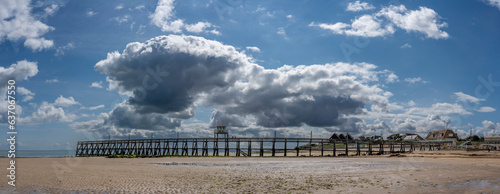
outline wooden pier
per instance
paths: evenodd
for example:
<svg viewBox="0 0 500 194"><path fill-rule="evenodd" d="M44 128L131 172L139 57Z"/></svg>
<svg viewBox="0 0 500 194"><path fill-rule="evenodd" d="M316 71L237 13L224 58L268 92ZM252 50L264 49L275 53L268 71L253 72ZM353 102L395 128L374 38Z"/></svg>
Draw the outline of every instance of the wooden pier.
<svg viewBox="0 0 500 194"><path fill-rule="evenodd" d="M321 138L224 138L185 138L151 139L115 140L89 141L79 141L77 144L76 157L98 156L121 155L160 156L242 156L246 157L259 156L334 156L367 155L395 153L409 152L417 150L423 151L440 149L441 145L448 142L431 142L427 141L409 142L380 141L376 142L365 142L353 140L333 140Z"/></svg>

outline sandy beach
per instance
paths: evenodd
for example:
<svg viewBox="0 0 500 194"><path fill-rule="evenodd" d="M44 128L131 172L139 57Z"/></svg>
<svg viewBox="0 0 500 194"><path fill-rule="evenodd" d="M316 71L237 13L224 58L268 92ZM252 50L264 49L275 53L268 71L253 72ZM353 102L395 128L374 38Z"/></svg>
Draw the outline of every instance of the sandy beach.
<svg viewBox="0 0 500 194"><path fill-rule="evenodd" d="M7 186L7 177L4 176L0 191L11 193L90 193L255 193L394 193L500 193L500 152L478 151L474 152L456 151L428 151L402 154L398 156L326 157L206 157L125 158L106 158L102 157L76 158L16 158L16 187ZM9 160L3 157L0 162L7 165Z"/></svg>

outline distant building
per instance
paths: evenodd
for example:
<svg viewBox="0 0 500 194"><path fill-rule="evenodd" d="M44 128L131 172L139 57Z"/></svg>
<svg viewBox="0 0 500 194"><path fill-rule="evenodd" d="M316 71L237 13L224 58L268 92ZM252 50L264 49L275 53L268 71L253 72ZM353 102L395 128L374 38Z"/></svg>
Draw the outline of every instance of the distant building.
<svg viewBox="0 0 500 194"><path fill-rule="evenodd" d="M404 138L399 134L392 134L386 138L388 139L387 140L399 141Z"/></svg>
<svg viewBox="0 0 500 194"><path fill-rule="evenodd" d="M353 137L349 134L346 135L342 134L338 135L335 133L330 137L330 141L337 140L353 140Z"/></svg>
<svg viewBox="0 0 500 194"><path fill-rule="evenodd" d="M447 130L441 130L429 132L429 133L425 139L428 140L447 140L456 141L458 140L458 136L456 133L449 129L445 129Z"/></svg>
<svg viewBox="0 0 500 194"><path fill-rule="evenodd" d="M335 132L330 138L330 140L339 140L340 138Z"/></svg>
<svg viewBox="0 0 500 194"><path fill-rule="evenodd" d="M417 134L412 134L408 133L404 135L403 134L402 140L405 141L417 141L424 140L424 138L423 138Z"/></svg>
<svg viewBox="0 0 500 194"><path fill-rule="evenodd" d="M364 141L372 141L383 140L383 138L384 137L380 136L375 135L375 136L368 137L360 136L358 138L359 140Z"/></svg>
<svg viewBox="0 0 500 194"><path fill-rule="evenodd" d="M484 139L484 143L495 144L500 144L500 133L495 133L491 132L493 133L485 133Z"/></svg>
<svg viewBox="0 0 500 194"><path fill-rule="evenodd" d="M376 140L375 141L379 140L383 140L383 138L384 137L375 135L369 138L372 140Z"/></svg>

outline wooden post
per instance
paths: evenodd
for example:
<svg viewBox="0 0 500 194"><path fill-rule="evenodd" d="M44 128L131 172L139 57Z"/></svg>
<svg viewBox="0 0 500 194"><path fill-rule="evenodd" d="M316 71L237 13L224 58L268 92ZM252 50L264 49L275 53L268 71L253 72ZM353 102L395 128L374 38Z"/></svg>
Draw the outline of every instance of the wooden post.
<svg viewBox="0 0 500 194"><path fill-rule="evenodd" d="M214 156L219 156L218 149L218 138L215 138L214 140L213 155Z"/></svg>
<svg viewBox="0 0 500 194"><path fill-rule="evenodd" d="M147 145L148 149L147 150L147 154L145 155L153 155L153 140L149 139L151 140L149 140L145 143L149 144Z"/></svg>
<svg viewBox="0 0 500 194"><path fill-rule="evenodd" d="M357 152L356 155L360 156L360 146L359 141L356 141Z"/></svg>
<svg viewBox="0 0 500 194"><path fill-rule="evenodd" d="M184 156L188 156L188 143L186 139L183 141L182 151L181 155Z"/></svg>
<svg viewBox="0 0 500 194"><path fill-rule="evenodd" d="M236 143L236 156L240 156L240 140L238 139Z"/></svg>
<svg viewBox="0 0 500 194"><path fill-rule="evenodd" d="M284 156L287 156L287 140L285 137L284 142Z"/></svg>
<svg viewBox="0 0 500 194"><path fill-rule="evenodd" d="M383 141L381 141L380 148L379 154L380 153L382 156L384 153L384 145Z"/></svg>
<svg viewBox="0 0 500 194"><path fill-rule="evenodd" d="M323 148L324 144L323 146L323 140L321 140L321 156L323 156L323 150L324 152Z"/></svg>
<svg viewBox="0 0 500 194"><path fill-rule="evenodd" d="M225 151L224 156L229 156L229 143L228 138L226 133L225 144Z"/></svg>
<svg viewBox="0 0 500 194"><path fill-rule="evenodd" d="M272 156L275 156L275 149L276 135L276 130L275 133L275 137L273 138L272 145Z"/></svg>
<svg viewBox="0 0 500 194"><path fill-rule="evenodd" d="M335 158L336 154L336 140L333 140L333 155Z"/></svg>
<svg viewBox="0 0 500 194"><path fill-rule="evenodd" d="M252 152L252 147L251 146L252 142L250 138L249 140L248 145L248 156L252 157L251 156Z"/></svg>
<svg viewBox="0 0 500 194"><path fill-rule="evenodd" d="M173 150L173 155L178 156L178 139L176 139L174 143Z"/></svg>
<svg viewBox="0 0 500 194"><path fill-rule="evenodd" d="M147 148L146 142L144 140L142 141L141 142L141 148L142 152L141 150L141 155L147 155L146 151L147 151L146 147Z"/></svg>
<svg viewBox="0 0 500 194"><path fill-rule="evenodd" d="M346 139L345 144L345 153L347 157L348 155L348 139Z"/></svg>
<svg viewBox="0 0 500 194"><path fill-rule="evenodd" d="M264 156L263 143L263 139L261 139L260 144L260 154L259 154L262 158Z"/></svg>
<svg viewBox="0 0 500 194"><path fill-rule="evenodd" d="M168 139L167 139L165 143L164 144L164 152L167 152L165 153L163 154L168 156L171 155L169 145L170 143Z"/></svg>
<svg viewBox="0 0 500 194"><path fill-rule="evenodd" d="M312 154L312 130L311 133L309 144L309 156L313 155Z"/></svg>
<svg viewBox="0 0 500 194"><path fill-rule="evenodd" d="M192 151L191 155L194 156L198 156L198 150L197 143L197 139L194 139L192 143Z"/></svg>
<svg viewBox="0 0 500 194"><path fill-rule="evenodd" d="M299 139L297 139L297 143L296 150L297 151L296 155L298 158L299 154L299 149L300 151L299 144Z"/></svg>
<svg viewBox="0 0 500 194"><path fill-rule="evenodd" d="M372 151L371 142L369 142L368 147L368 155L372 155Z"/></svg>
<svg viewBox="0 0 500 194"><path fill-rule="evenodd" d="M203 143L202 154L202 156L208 156L208 141L206 138Z"/></svg>

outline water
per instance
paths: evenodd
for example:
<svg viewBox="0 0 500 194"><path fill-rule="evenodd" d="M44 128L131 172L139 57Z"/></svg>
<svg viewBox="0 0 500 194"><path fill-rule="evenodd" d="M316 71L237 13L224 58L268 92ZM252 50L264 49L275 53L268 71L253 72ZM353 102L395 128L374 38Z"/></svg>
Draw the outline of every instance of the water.
<svg viewBox="0 0 500 194"><path fill-rule="evenodd" d="M70 157L74 157L75 155L75 150L16 150L15 154L16 158L23 157ZM0 157L7 157L8 155L8 150L0 150Z"/></svg>
<svg viewBox="0 0 500 194"><path fill-rule="evenodd" d="M452 185L450 188L466 188L475 189L490 188L494 190L500 189L500 185L496 185L492 183L491 183L487 180L474 180L463 183L460 183Z"/></svg>

